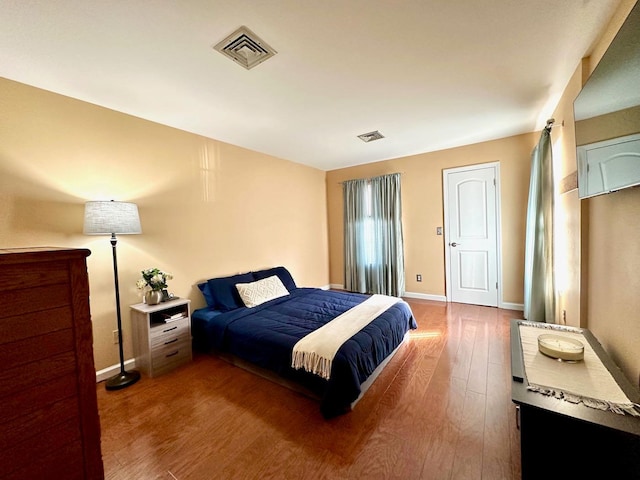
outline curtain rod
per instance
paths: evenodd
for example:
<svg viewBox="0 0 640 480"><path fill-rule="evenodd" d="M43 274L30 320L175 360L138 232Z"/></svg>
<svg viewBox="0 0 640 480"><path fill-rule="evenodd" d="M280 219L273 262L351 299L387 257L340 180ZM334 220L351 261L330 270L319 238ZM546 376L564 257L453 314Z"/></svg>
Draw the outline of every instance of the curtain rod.
<svg viewBox="0 0 640 480"><path fill-rule="evenodd" d="M400 175L404 175L405 172L396 172L392 173L379 175L377 175L373 177L366 178L352 179L346 180L339 182L336 183L340 185L348 181L359 180L371 180L375 178L382 177L388 175L392 175L396 174Z"/></svg>
<svg viewBox="0 0 640 480"><path fill-rule="evenodd" d="M564 120L562 120L560 124L556 124L555 122L555 118L550 118L546 121L546 125L545 128L547 129L551 129L552 127L559 126L563 127L564 125Z"/></svg>

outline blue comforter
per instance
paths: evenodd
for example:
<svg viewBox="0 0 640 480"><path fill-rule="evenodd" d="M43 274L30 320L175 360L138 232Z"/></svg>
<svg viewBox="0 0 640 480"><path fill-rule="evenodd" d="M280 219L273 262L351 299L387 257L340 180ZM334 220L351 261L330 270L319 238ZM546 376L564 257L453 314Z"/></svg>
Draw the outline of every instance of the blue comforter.
<svg viewBox="0 0 640 480"><path fill-rule="evenodd" d="M301 370L291 369L291 359L293 347L300 339L366 299L368 295L323 290L312 288L298 288L291 291L290 295L272 300L253 308L245 307L222 313L208 308L197 309L192 316L192 331L195 347L203 351L215 350L228 353L272 371L287 379L298 382L321 397L321 411L326 418L345 413L360 394L362 384L376 368L402 341L408 330L418 328L408 303L399 301L344 343L337 353L333 361L331 376L329 381Z"/></svg>

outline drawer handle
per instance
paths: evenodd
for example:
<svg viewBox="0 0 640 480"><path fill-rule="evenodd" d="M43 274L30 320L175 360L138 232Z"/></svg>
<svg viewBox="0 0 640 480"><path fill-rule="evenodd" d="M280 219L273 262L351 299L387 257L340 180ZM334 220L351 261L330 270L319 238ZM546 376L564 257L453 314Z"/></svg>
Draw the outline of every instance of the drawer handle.
<svg viewBox="0 0 640 480"><path fill-rule="evenodd" d="M176 350L176 351L170 354L167 354L166 357L167 358L177 355L179 352L179 350Z"/></svg>
<svg viewBox="0 0 640 480"><path fill-rule="evenodd" d="M516 410L515 408L516 414L516 424L517 430L520 430L521 427L520 422L521 413L520 406L518 405L516 405Z"/></svg>
<svg viewBox="0 0 640 480"><path fill-rule="evenodd" d="M175 339L165 342L164 341L164 345L166 345L174 343L178 341L178 339L177 338L173 338Z"/></svg>
<svg viewBox="0 0 640 480"><path fill-rule="evenodd" d="M175 326L174 327L164 330L163 329L163 333L164 333L174 330L178 328L179 327Z"/></svg>

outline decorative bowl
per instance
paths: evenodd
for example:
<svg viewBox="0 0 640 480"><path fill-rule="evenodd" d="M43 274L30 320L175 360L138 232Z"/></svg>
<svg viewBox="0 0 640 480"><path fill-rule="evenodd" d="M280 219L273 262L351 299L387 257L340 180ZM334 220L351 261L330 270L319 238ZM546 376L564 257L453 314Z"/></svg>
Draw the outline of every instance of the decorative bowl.
<svg viewBox="0 0 640 480"><path fill-rule="evenodd" d="M538 336L538 348L541 353L552 358L567 361L581 361L584 357L584 343L569 337L552 334L542 334Z"/></svg>

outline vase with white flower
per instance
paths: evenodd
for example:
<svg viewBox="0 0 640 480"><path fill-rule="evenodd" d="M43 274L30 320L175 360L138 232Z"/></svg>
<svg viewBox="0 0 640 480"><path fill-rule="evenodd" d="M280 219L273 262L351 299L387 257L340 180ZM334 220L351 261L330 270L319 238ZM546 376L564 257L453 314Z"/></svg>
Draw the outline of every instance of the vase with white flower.
<svg viewBox="0 0 640 480"><path fill-rule="evenodd" d="M137 288L145 292L144 293L145 304L153 305L160 303L163 298L163 292L167 287L167 281L173 279L172 275L157 268L150 268L141 271L143 277L136 282Z"/></svg>

